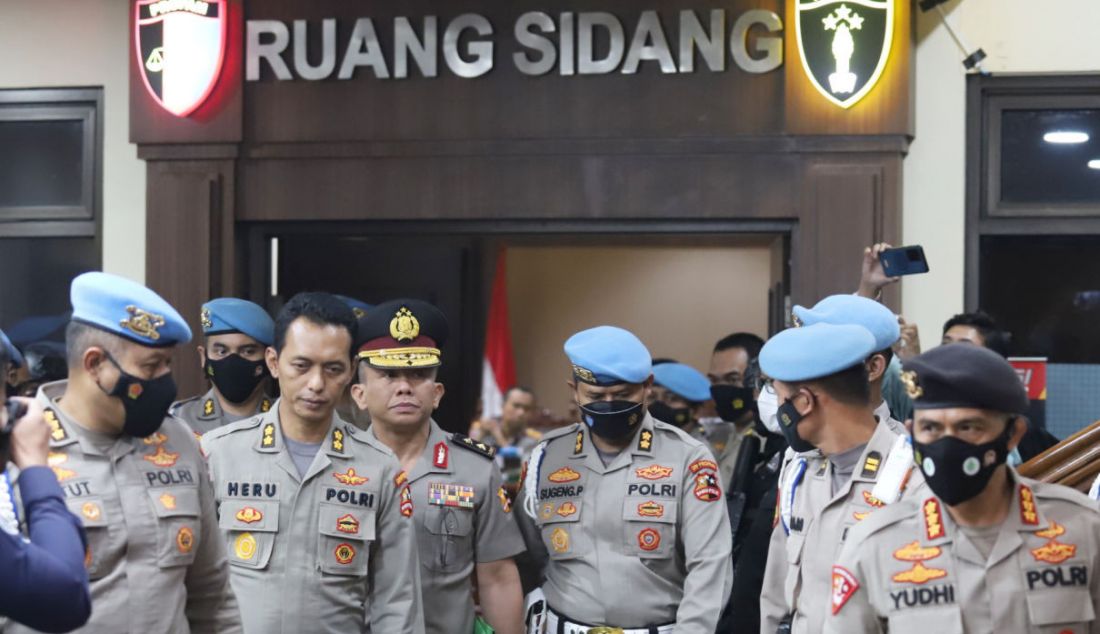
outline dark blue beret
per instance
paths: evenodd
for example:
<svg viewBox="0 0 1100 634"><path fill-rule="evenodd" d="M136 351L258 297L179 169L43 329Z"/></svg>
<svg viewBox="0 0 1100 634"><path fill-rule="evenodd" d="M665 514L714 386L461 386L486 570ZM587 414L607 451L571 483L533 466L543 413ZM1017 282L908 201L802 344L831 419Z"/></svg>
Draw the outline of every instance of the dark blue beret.
<svg viewBox="0 0 1100 634"><path fill-rule="evenodd" d="M1024 387L1014 368L1000 355L986 348L967 343L954 343L940 346L904 362L901 378L916 409L976 408L1023 415L1028 411L1029 401Z"/></svg>

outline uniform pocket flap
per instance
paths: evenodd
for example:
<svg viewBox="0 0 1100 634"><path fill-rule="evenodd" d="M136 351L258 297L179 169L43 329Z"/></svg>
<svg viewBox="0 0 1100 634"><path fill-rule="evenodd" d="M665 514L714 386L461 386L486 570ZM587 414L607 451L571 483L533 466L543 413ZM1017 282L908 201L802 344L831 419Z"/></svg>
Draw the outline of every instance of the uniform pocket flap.
<svg viewBox="0 0 1100 634"><path fill-rule="evenodd" d="M239 530L255 532L278 532L278 516L279 506L278 501L268 500L269 501L228 499L220 503L219 527L223 529Z"/></svg>
<svg viewBox="0 0 1100 634"><path fill-rule="evenodd" d="M473 510L450 507L429 506L425 511L425 528L431 534L440 536L465 537L473 531Z"/></svg>
<svg viewBox="0 0 1100 634"><path fill-rule="evenodd" d="M164 488L146 489L158 517L190 516L194 517L200 515L200 507L197 487L173 487L171 488Z"/></svg>
<svg viewBox="0 0 1100 634"><path fill-rule="evenodd" d="M581 515L582 503L582 499L554 500L541 500L538 505L538 523L541 525L545 524L570 523L579 521Z"/></svg>
<svg viewBox="0 0 1100 634"><path fill-rule="evenodd" d="M97 497L80 497L78 498L70 498L66 500L67 507L71 512L82 520L83 524L86 528L106 527L108 524L108 518L101 499Z"/></svg>
<svg viewBox="0 0 1100 634"><path fill-rule="evenodd" d="M652 499L641 497L629 497L624 500L623 513L623 520L662 523L676 523L678 500Z"/></svg>
<svg viewBox="0 0 1100 634"><path fill-rule="evenodd" d="M1031 622L1037 625L1074 624L1092 622L1095 618L1095 614L1092 597L1088 596L1088 586L1082 586L1079 590L1051 592L1035 592L1027 594L1027 603ZM1051 568L1041 572L1058 572L1057 568Z"/></svg>
<svg viewBox="0 0 1100 634"><path fill-rule="evenodd" d="M375 511L322 502L319 508L319 529L321 534L342 539L363 540L371 541L375 539Z"/></svg>
<svg viewBox="0 0 1100 634"><path fill-rule="evenodd" d="M958 607L928 609L924 608L896 613L889 618L889 633L894 634L927 634L931 632L943 633L963 631L961 612Z"/></svg>
<svg viewBox="0 0 1100 634"><path fill-rule="evenodd" d="M276 535L270 532L262 533L254 533L250 531L233 531L228 533L228 557L230 564L247 568L262 569L266 567L271 557Z"/></svg>

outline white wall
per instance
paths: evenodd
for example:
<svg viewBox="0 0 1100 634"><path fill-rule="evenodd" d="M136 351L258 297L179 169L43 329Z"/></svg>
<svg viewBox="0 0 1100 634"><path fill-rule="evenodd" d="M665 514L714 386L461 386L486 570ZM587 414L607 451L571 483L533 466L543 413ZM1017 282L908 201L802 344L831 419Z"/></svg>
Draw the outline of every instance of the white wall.
<svg viewBox="0 0 1100 634"><path fill-rule="evenodd" d="M100 86L104 87L103 210L103 268L143 282L145 271L145 163L136 158L136 146L129 144L128 35L128 14L130 3L124 0L0 0L0 88L75 86Z"/></svg>
<svg viewBox="0 0 1100 634"><path fill-rule="evenodd" d="M937 11L918 15L918 38L916 72L916 137L904 165L903 242L924 245L932 272L903 281L903 313L909 320L918 323L925 349L938 342L943 322L953 314L962 311L964 300L965 162L965 72L962 55L944 27ZM1093 0L956 0L945 5L952 25L971 49L981 47L987 54L983 69L995 73L1053 72L1100 72L1100 47L1095 30L1100 23L1100 2Z"/></svg>

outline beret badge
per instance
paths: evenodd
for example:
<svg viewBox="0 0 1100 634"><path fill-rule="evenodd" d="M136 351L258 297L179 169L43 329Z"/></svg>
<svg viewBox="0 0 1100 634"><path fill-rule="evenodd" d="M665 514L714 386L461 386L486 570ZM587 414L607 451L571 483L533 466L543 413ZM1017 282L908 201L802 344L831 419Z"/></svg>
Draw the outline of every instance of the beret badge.
<svg viewBox="0 0 1100 634"><path fill-rule="evenodd" d="M210 310L207 308L202 308L200 315L200 319L201 325L203 329L209 329L213 327Z"/></svg>
<svg viewBox="0 0 1100 634"><path fill-rule="evenodd" d="M420 330L419 322L408 308L402 307L397 312L392 320L389 327L391 336L396 340L403 343L413 341L419 336Z"/></svg>
<svg viewBox="0 0 1100 634"><path fill-rule="evenodd" d="M912 399L917 399L922 397L924 393L922 388L918 383L918 378L915 371L906 371L901 373L900 378L907 391L908 396Z"/></svg>
<svg viewBox="0 0 1100 634"><path fill-rule="evenodd" d="M125 328L137 335L155 341L159 340L160 336L158 329L164 326L166 322L163 316L151 313L132 305L126 307L129 317L120 321L120 326Z"/></svg>

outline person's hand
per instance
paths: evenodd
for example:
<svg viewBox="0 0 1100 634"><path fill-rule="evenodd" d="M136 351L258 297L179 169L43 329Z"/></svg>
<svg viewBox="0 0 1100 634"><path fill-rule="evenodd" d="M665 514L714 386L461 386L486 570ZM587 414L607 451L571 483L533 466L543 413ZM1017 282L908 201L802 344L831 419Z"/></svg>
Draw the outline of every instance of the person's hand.
<svg viewBox="0 0 1100 634"><path fill-rule="evenodd" d="M900 337L895 347L895 352L900 360L907 360L920 354L921 350L918 328L916 324L910 324L905 321L903 317L899 316L898 319L900 327Z"/></svg>
<svg viewBox="0 0 1100 634"><path fill-rule="evenodd" d="M36 400L18 397L14 397L10 400L23 402L27 407L26 413L15 423L11 433L10 444L11 461L22 470L34 466L47 466L47 461L49 436L51 431L43 415L43 408Z"/></svg>
<svg viewBox="0 0 1100 634"><path fill-rule="evenodd" d="M900 277L886 277L879 256L885 250L892 248L889 243L879 243L865 248L862 261L860 285L857 294L871 299L876 299L884 286L900 281Z"/></svg>

